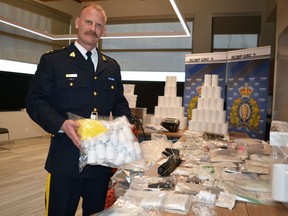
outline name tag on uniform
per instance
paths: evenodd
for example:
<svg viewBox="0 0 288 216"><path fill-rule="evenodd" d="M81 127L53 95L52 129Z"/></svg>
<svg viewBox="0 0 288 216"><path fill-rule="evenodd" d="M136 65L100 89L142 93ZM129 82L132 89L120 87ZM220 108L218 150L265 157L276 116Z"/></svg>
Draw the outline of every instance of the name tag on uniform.
<svg viewBox="0 0 288 216"><path fill-rule="evenodd" d="M78 74L65 74L65 77L68 78L74 78L78 77Z"/></svg>

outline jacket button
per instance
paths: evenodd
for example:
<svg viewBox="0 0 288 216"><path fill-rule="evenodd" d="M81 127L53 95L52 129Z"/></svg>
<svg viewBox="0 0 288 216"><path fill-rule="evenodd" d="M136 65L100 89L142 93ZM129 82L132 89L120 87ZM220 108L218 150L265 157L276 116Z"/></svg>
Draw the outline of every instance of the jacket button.
<svg viewBox="0 0 288 216"><path fill-rule="evenodd" d="M111 89L114 89L114 86L112 84Z"/></svg>
<svg viewBox="0 0 288 216"><path fill-rule="evenodd" d="M97 80L97 76L94 76L94 80Z"/></svg>
<svg viewBox="0 0 288 216"><path fill-rule="evenodd" d="M72 87L74 84L71 82L69 85Z"/></svg>
<svg viewBox="0 0 288 216"><path fill-rule="evenodd" d="M96 96L97 94L97 92L93 92L93 95Z"/></svg>

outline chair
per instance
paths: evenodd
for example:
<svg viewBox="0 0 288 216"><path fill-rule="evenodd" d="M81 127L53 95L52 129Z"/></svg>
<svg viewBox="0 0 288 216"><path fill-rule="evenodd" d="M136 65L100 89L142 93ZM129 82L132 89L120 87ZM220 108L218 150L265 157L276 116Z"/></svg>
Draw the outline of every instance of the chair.
<svg viewBox="0 0 288 216"><path fill-rule="evenodd" d="M0 128L0 134L7 134L8 138L8 145L9 147L7 148L2 147L0 148L8 149L10 152L10 142L9 130L6 128Z"/></svg>

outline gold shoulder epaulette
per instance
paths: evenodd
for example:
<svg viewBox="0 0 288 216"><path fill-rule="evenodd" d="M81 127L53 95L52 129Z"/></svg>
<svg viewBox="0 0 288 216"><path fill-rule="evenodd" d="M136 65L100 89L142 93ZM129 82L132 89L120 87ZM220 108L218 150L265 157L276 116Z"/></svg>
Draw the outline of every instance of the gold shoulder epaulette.
<svg viewBox="0 0 288 216"><path fill-rule="evenodd" d="M103 61L107 61L107 59L108 59L112 60L116 62L116 60L112 58L109 56L108 56L101 51L101 53Z"/></svg>
<svg viewBox="0 0 288 216"><path fill-rule="evenodd" d="M48 53L46 54L52 53L56 50L50 50L45 52Z"/></svg>
<svg viewBox="0 0 288 216"><path fill-rule="evenodd" d="M62 49L60 49L50 50L45 53L49 54L54 53L62 50L66 48L67 47L62 47Z"/></svg>

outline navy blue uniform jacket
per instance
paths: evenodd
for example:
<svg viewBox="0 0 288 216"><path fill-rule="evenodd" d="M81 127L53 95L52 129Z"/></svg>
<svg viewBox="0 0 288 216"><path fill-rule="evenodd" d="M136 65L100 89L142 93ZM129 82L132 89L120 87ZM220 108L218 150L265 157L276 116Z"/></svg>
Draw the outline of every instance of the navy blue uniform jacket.
<svg viewBox="0 0 288 216"><path fill-rule="evenodd" d="M31 82L29 92L26 101L26 108L30 117L46 131L52 135L50 147L45 166L46 170L52 174L70 177L97 177L111 172L110 168L99 166L86 166L83 171L79 174L79 150L65 134L58 133L63 123L67 118L67 111L85 118L90 118L91 112L95 109L100 116L108 116L111 111L114 117L126 115L129 119L131 114L128 103L123 94L123 85L121 80L120 67L116 61L104 55L97 50L98 54L98 64L96 72L89 70L89 64L75 46L72 43L69 47L56 51L42 55L35 74Z"/></svg>

